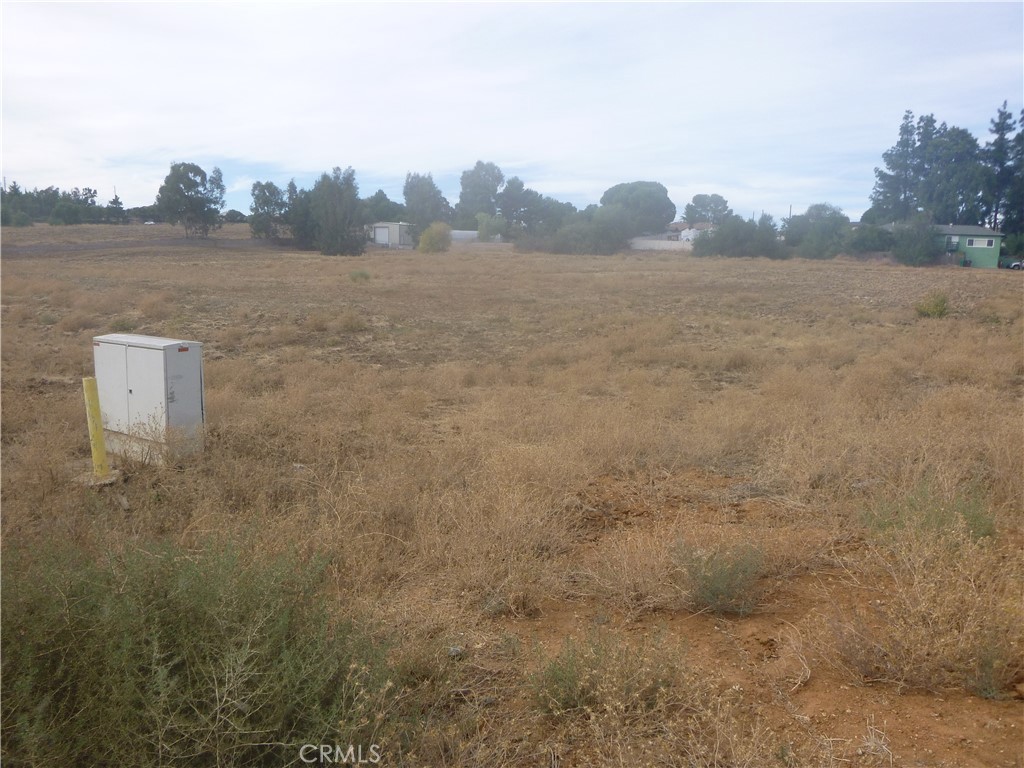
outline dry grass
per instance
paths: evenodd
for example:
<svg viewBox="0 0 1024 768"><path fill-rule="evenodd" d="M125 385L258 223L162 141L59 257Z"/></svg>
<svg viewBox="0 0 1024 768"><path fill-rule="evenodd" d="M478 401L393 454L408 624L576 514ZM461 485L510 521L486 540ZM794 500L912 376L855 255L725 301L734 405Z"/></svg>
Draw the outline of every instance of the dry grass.
<svg viewBox="0 0 1024 768"><path fill-rule="evenodd" d="M906 687L937 691L963 688L983 697L1004 697L1024 672L1024 629L1021 624L1021 586L1024 582L1024 563L992 536L986 520L972 517L970 509L950 509L951 503L932 498L927 506L904 507L898 511L900 528L886 527L871 547L869 557L857 564L866 577L886 586L880 596L833 619L833 647L831 655L862 680L880 680Z"/></svg>
<svg viewBox="0 0 1024 768"><path fill-rule="evenodd" d="M5 545L44 547L55 535L95 555L164 540L189 548L214 540L235 540L255 559L293 550L325 558L338 616L376 616L381 632L401 638L395 653L428 676L451 644L467 648L413 743L392 747L393 762L411 764L631 764L635 758L684 765L755 765L793 750L804 764L828 764L829 732L805 730L777 744L760 719L768 704L751 689L735 690L713 659L688 658L685 668L709 684L689 705L661 699L639 731L628 717L550 718L531 696L537 663L504 642L547 633L557 649L582 626L556 624L563 611L605 616L616 627L645 627L700 612L681 551L730 551L747 543L762 556L738 622L795 621L800 665L778 677L783 695L802 696L807 682L839 666L848 680L890 680L898 689L969 690L1004 698L1020 680L1024 453L1021 449L1024 348L1019 274L842 263L703 260L660 254L565 258L459 246L442 256L383 251L341 260L250 246L237 228L226 228L213 244L185 241L172 228L34 228L4 234L2 357L3 532ZM126 466L128 482L99 492L72 483L89 458L79 379L92 373L90 335L121 329L204 340L208 429L207 451L174 467ZM970 497L994 532L982 539L898 525L883 536L864 510L897 509L927 485L939 501ZM871 728L862 740L865 759L886 760L898 750L899 733ZM950 297L942 319L918 318L914 302L937 290ZM647 670L667 662L667 646L622 645ZM837 571L885 605L852 600L825 577ZM821 585L824 610L792 586L803 578Z"/></svg>

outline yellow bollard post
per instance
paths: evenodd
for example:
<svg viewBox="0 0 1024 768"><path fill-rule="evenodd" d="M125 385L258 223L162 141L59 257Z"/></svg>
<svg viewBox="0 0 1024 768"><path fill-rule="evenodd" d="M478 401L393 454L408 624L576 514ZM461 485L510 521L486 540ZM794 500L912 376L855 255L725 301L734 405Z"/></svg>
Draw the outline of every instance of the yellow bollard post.
<svg viewBox="0 0 1024 768"><path fill-rule="evenodd" d="M111 473L107 457L97 385L95 377L84 377L83 385L91 447L94 477L99 480L107 478Z"/></svg>

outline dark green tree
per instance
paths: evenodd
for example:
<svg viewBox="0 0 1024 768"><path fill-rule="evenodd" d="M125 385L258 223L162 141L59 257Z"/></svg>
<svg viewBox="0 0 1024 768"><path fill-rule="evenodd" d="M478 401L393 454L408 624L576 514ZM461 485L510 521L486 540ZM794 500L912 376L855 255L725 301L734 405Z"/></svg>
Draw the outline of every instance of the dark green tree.
<svg viewBox="0 0 1024 768"><path fill-rule="evenodd" d="M674 219L676 214L676 208L668 196L667 189L659 182L638 181L619 184L608 189L602 196L600 201L602 206L619 205L630 219L627 238L642 234L653 234L663 232Z"/></svg>
<svg viewBox="0 0 1024 768"><path fill-rule="evenodd" d="M694 242L694 255L699 256L719 255L733 257L757 257L780 258L784 256L778 241L778 229L772 216L764 213L756 223L753 219L745 220L739 216L732 214L720 219L715 228L701 233Z"/></svg>
<svg viewBox="0 0 1024 768"><path fill-rule="evenodd" d="M311 193L307 190L299 189L293 179L287 186L287 220L294 244L299 248L305 250L313 250L316 237L316 226L313 216L311 202Z"/></svg>
<svg viewBox="0 0 1024 768"><path fill-rule="evenodd" d="M252 237L258 239L278 240L287 221L288 205L284 191L271 181L265 182L254 182L251 188L252 202L250 206L250 214L249 221Z"/></svg>
<svg viewBox="0 0 1024 768"><path fill-rule="evenodd" d="M525 228L524 219L524 214L532 199L540 195L534 191L527 189L523 181L518 177L511 177L505 182L504 186L496 196L496 206L497 210L513 229L518 226Z"/></svg>
<svg viewBox="0 0 1024 768"><path fill-rule="evenodd" d="M786 245L794 249L798 255L807 258L831 258L840 253L850 224L849 220L838 207L827 203L819 203L809 207L804 214L790 217L784 221L783 232Z"/></svg>
<svg viewBox="0 0 1024 768"><path fill-rule="evenodd" d="M923 136L919 141L917 151L920 169L916 196L919 208L928 215L933 223L981 225L984 215L984 201L988 172L981 160L980 148L976 139L965 129L947 126L943 122L931 135Z"/></svg>
<svg viewBox="0 0 1024 768"><path fill-rule="evenodd" d="M779 230L772 215L762 213L758 220L754 246L757 255L775 259L783 256L779 240Z"/></svg>
<svg viewBox="0 0 1024 768"><path fill-rule="evenodd" d="M378 189L374 195L363 200L364 212L364 217L367 223L380 222L393 222L404 221L406 216L405 206L400 203L390 200L382 189Z"/></svg>
<svg viewBox="0 0 1024 768"><path fill-rule="evenodd" d="M1011 112L1007 111L1007 104L1005 100L990 124L990 133L993 138L986 145L981 155L989 171L985 193L985 210L988 226L994 229L999 228L1005 215L1004 206L1010 195L1010 190L1014 183L1015 170L1013 160L1014 133L1018 126Z"/></svg>
<svg viewBox="0 0 1024 768"><path fill-rule="evenodd" d="M42 190L34 189L29 196L32 203L32 209L28 210L34 221L44 221L48 219L60 201L62 194L59 188L51 186Z"/></svg>
<svg viewBox="0 0 1024 768"><path fill-rule="evenodd" d="M449 203L434 182L431 174L408 173L403 189L407 217L412 226L412 234L417 243L420 234L433 222L452 223L452 209Z"/></svg>
<svg viewBox="0 0 1024 768"><path fill-rule="evenodd" d="M522 236L533 238L541 238L551 235L572 218L577 212L574 205L553 199L525 186L521 179L512 176L497 195L497 209L508 225L508 237L514 240Z"/></svg>
<svg viewBox="0 0 1024 768"><path fill-rule="evenodd" d="M504 183L504 176L500 168L492 162L477 161L473 168L462 173L460 197L454 211L454 224L457 229L475 229L477 225L476 215L481 212L493 217L497 212L499 191Z"/></svg>
<svg viewBox="0 0 1024 768"><path fill-rule="evenodd" d="M932 222L926 214L920 214L912 219L898 224L893 233L892 255L901 263L913 266L920 266L937 263L944 255L939 239L935 235Z"/></svg>
<svg viewBox="0 0 1024 768"><path fill-rule="evenodd" d="M68 199L61 199L53 210L49 218L50 223L56 225L70 225L79 224L83 222L82 206Z"/></svg>
<svg viewBox="0 0 1024 768"><path fill-rule="evenodd" d="M115 189L115 195L107 204L105 212L107 220L113 223L125 223L127 216L123 204Z"/></svg>
<svg viewBox="0 0 1024 768"><path fill-rule="evenodd" d="M30 220L29 216L23 212L22 204L23 206L24 196L20 186L16 181L7 186L5 183L0 189L0 225L5 226L10 226L14 224L16 215L20 214Z"/></svg>
<svg viewBox="0 0 1024 768"><path fill-rule="evenodd" d="M310 204L313 218L316 223L314 245L325 255L358 255L365 249L366 238L363 229L363 209L360 203L354 170L350 167L343 170L336 166L331 174L323 173L310 192Z"/></svg>
<svg viewBox="0 0 1024 768"><path fill-rule="evenodd" d="M164 220L174 225L183 224L187 238L197 234L206 238L210 230L220 227L220 213L224 205L225 189L220 170L215 167L209 177L201 167L192 163L174 163L158 192L156 205Z"/></svg>
<svg viewBox="0 0 1024 768"><path fill-rule="evenodd" d="M876 181L871 197L872 207L882 219L889 221L903 221L916 212L917 208L918 169L919 163L916 152L917 142L917 133L912 112L908 109L904 114L899 131L898 143L883 154L885 169L875 168Z"/></svg>
<svg viewBox="0 0 1024 768"><path fill-rule="evenodd" d="M49 217L49 223L57 225L66 225L86 223L98 223L102 217L102 211L96 203L97 190L87 187L80 189L76 187L72 190L59 192L56 204L51 211Z"/></svg>
<svg viewBox="0 0 1024 768"><path fill-rule="evenodd" d="M1011 143L1010 156L1010 165L1013 171L1011 180L1006 193L1006 201L1003 209L1002 232L1013 235L1024 235L1024 110L1021 110L1018 122L1018 130Z"/></svg>
<svg viewBox="0 0 1024 768"><path fill-rule="evenodd" d="M852 254L880 253L890 251L893 245L893 235L888 230L865 221L862 216L859 226L849 229L844 239L843 246L843 251Z"/></svg>
<svg viewBox="0 0 1024 768"><path fill-rule="evenodd" d="M146 206L140 206L131 208L126 210L126 214L129 219L143 222L149 221L158 222L163 222L162 216L156 204Z"/></svg>
<svg viewBox="0 0 1024 768"><path fill-rule="evenodd" d="M528 240L524 245L527 249L534 249L564 254L595 254L608 255L627 249L629 240L635 227L634 213L617 202L577 213L562 225L549 237Z"/></svg>
<svg viewBox="0 0 1024 768"><path fill-rule="evenodd" d="M726 199L717 194L699 194L692 197L692 202L687 204L684 209L684 219L691 228L699 223L721 224L725 219L733 214Z"/></svg>

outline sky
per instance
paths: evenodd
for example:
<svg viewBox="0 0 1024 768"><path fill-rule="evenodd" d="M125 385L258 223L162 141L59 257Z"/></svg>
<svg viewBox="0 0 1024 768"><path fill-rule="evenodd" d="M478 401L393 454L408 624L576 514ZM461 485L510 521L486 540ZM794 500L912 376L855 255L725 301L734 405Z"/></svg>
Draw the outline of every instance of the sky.
<svg viewBox="0 0 1024 768"><path fill-rule="evenodd" d="M457 203L461 173L483 159L542 193L584 208L616 184L640 180L662 182L680 213L696 194L720 194L743 217L770 213L778 220L824 201L838 206L855 221L866 209L883 152L895 144L905 110L967 129L984 145L991 120L1003 102L1018 117L1024 102L1024 2L558 3L10 2L0 4L2 75L0 142L3 178L27 189L93 187L103 204L117 194L127 207L152 204L172 162L221 168L228 192L226 206L248 214L254 180L310 188L321 172L352 166L363 198L380 189L400 203L406 173L430 173L450 202Z"/></svg>

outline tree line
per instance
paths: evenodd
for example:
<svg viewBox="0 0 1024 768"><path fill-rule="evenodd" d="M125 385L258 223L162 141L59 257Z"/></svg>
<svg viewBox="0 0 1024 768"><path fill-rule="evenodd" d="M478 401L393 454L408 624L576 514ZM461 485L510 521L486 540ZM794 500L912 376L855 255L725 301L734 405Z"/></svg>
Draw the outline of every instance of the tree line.
<svg viewBox="0 0 1024 768"><path fill-rule="evenodd" d="M990 122L990 138L983 146L968 130L938 122L931 113L915 119L911 111L904 113L896 145L882 154L883 166L875 169L876 181L870 197L871 205L855 227L837 206L822 202L809 207L805 213L788 217L779 226L766 214L756 221L734 215L720 195L698 195L685 210L685 220L712 223L714 228L699 235L694 244L695 255L707 255L830 258L842 253L853 255L888 252L900 262L915 265L933 263L944 255L931 226L941 224L986 226L1005 234L1007 250L1012 254L1024 253L1024 110L1017 121L1004 102Z"/></svg>
<svg viewBox="0 0 1024 768"><path fill-rule="evenodd" d="M610 253L625 247L630 237L647 231L660 232L674 219L676 210L664 186L655 182L634 182L616 185L605 192L600 203L579 211L570 203L559 201L527 187L519 177L507 178L495 163L480 161L461 174L459 200L452 206L428 173L408 172L403 189L403 202L391 201L381 189L361 200L353 169L326 171L309 190L298 188L293 179L284 190L271 181L253 183L249 222L253 237L280 240L287 233L296 247L320 250L324 253L360 253L366 242L361 228L376 221L401 221L409 223L416 243L432 224L439 223L458 229L476 231L481 239L512 241L522 248L548 250L559 253Z"/></svg>
<svg viewBox="0 0 1024 768"><path fill-rule="evenodd" d="M861 220L870 224L882 224L922 218L936 224L982 225L1011 234L1024 233L1024 129L1024 109L1017 121L1004 102L990 122L990 140L983 146L965 129L937 122L933 114L919 116L916 121L911 111L906 111L900 126L897 143L883 154L884 168L875 168L876 182L870 198L872 205Z"/></svg>
<svg viewBox="0 0 1024 768"><path fill-rule="evenodd" d="M55 224L108 223L122 223L128 220L130 212L126 210L117 194L105 205L97 203L97 190L88 187L62 191L57 187L52 186L42 190L34 189L30 191L22 189L16 181L9 186L4 185L0 192L0 223L4 226L27 226L35 222L47 222Z"/></svg>
<svg viewBox="0 0 1024 768"><path fill-rule="evenodd" d="M195 163L173 163L153 205L126 210L117 195L105 205L97 204L95 189L62 191L55 187L25 191L16 182L2 188L2 224L19 226L43 221L66 224L152 220L184 225L186 236L206 236L224 221L248 221L252 236L330 254L357 254L365 249L367 225L381 221L408 221L416 243L432 224L477 232L481 239L513 241L517 249L566 253L612 253L627 247L630 237L664 232L678 212L662 183L647 181L620 183L606 190L599 203L580 210L528 187L518 176L507 178L495 163L480 161L461 174L459 198L454 205L445 198L429 173L408 172L401 202L390 200L382 189L363 199L352 167L322 173L309 189L298 188L293 178L283 189L270 180L252 184L249 216L234 210L223 213L225 189L220 169L208 173ZM1024 252L1024 110L1017 121L1004 102L990 125L990 139L983 145L965 129L938 122L933 115L904 114L896 144L884 153L870 197L871 206L857 227L834 205L819 202L777 224L771 215L745 219L735 214L720 194L697 194L683 209L682 220L692 227L704 225L693 246L696 255L828 258L843 253L890 252L904 263L927 263L941 255L931 234L931 224L982 224L1005 232L1010 252Z"/></svg>

